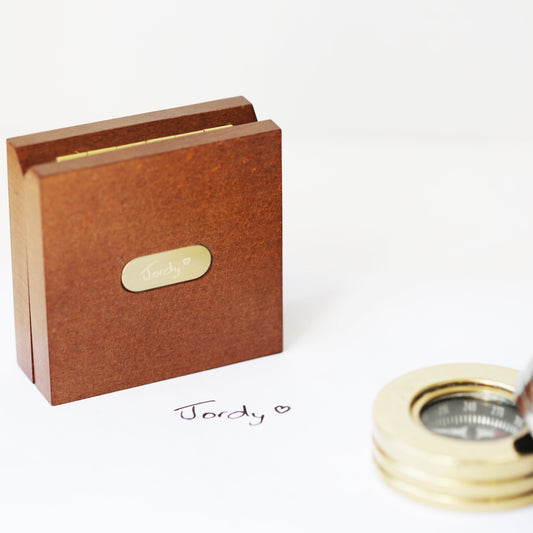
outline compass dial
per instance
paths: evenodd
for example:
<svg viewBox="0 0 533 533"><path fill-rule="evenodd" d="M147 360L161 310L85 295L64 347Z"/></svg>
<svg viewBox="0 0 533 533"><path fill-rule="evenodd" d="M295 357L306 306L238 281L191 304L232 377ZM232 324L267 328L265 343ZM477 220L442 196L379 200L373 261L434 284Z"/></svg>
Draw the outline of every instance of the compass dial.
<svg viewBox="0 0 533 533"><path fill-rule="evenodd" d="M443 396L430 402L422 408L420 415L421 421L428 429L437 434L452 438L472 441L493 440L516 435L521 432L525 423L519 414L515 403L506 398L494 395L470 393L460 393Z"/></svg>

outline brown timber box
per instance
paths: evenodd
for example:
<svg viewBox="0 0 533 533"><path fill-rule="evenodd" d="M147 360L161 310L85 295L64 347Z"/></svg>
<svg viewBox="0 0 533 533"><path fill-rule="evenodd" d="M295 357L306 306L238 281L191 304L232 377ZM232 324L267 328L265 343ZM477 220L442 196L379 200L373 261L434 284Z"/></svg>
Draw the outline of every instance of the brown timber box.
<svg viewBox="0 0 533 533"><path fill-rule="evenodd" d="M282 230L281 207L281 130L271 121L257 121L252 105L243 97L238 97L19 137L7 141L17 357L20 366L52 404L59 404L275 353L282 351ZM124 267L134 259L199 245L210 253L210 263L201 277L139 292L127 290L122 279ZM191 259L182 254L183 266Z"/></svg>

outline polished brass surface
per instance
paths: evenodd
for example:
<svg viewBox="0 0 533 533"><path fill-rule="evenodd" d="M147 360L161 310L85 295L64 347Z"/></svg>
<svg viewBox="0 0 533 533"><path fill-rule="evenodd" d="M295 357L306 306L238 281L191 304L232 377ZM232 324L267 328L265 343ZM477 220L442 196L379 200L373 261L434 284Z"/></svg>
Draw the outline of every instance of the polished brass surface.
<svg viewBox="0 0 533 533"><path fill-rule="evenodd" d="M374 406L374 459L381 477L394 489L421 502L443 507L467 510L490 510L505 509L533 503L533 455L520 455L513 446L514 441L527 433L527 427L517 436L492 440L474 441L455 439L434 433L424 426L420 418L420 412L428 403L451 394L487 394L502 397L514 402L514 385L518 372L508 368L477 364L456 364L426 368L398 378L385 387L376 398Z"/></svg>
<svg viewBox="0 0 533 533"><path fill-rule="evenodd" d="M122 284L124 288L132 292L139 292L193 280L201 277L208 271L211 264L211 253L205 246L195 245L140 257L133 259L126 264L122 272Z"/></svg>
<svg viewBox="0 0 533 533"><path fill-rule="evenodd" d="M65 161L87 156L113 151L140 145L153 143L175 138L213 131L232 127L231 123L226 125L190 132L151 139L141 141L122 145L105 147L98 149L70 154L56 157L57 162Z"/></svg>

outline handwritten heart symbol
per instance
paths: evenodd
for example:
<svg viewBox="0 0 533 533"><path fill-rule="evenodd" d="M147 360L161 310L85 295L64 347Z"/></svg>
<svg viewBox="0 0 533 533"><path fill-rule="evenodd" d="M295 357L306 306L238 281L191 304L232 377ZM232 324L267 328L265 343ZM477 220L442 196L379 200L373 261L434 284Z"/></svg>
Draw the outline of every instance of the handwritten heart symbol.
<svg viewBox="0 0 533 533"><path fill-rule="evenodd" d="M189 257L185 258L182 261L185 266L189 265L190 261L191 263L191 258Z"/></svg>
<svg viewBox="0 0 533 533"><path fill-rule="evenodd" d="M292 408L289 406L288 406L279 405L275 407L275 411L280 414L283 414L287 412Z"/></svg>

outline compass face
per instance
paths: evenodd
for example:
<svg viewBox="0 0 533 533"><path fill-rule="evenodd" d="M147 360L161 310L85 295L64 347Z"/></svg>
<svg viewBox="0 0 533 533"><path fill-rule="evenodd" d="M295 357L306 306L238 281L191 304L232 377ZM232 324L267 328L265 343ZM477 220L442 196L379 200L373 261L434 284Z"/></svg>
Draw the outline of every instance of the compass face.
<svg viewBox="0 0 533 533"><path fill-rule="evenodd" d="M460 393L444 396L430 402L421 410L420 417L422 422L428 429L437 434L452 438L473 441L492 440L517 435L524 426L524 422L518 413L515 403L503 397L493 395L470 393Z"/></svg>

